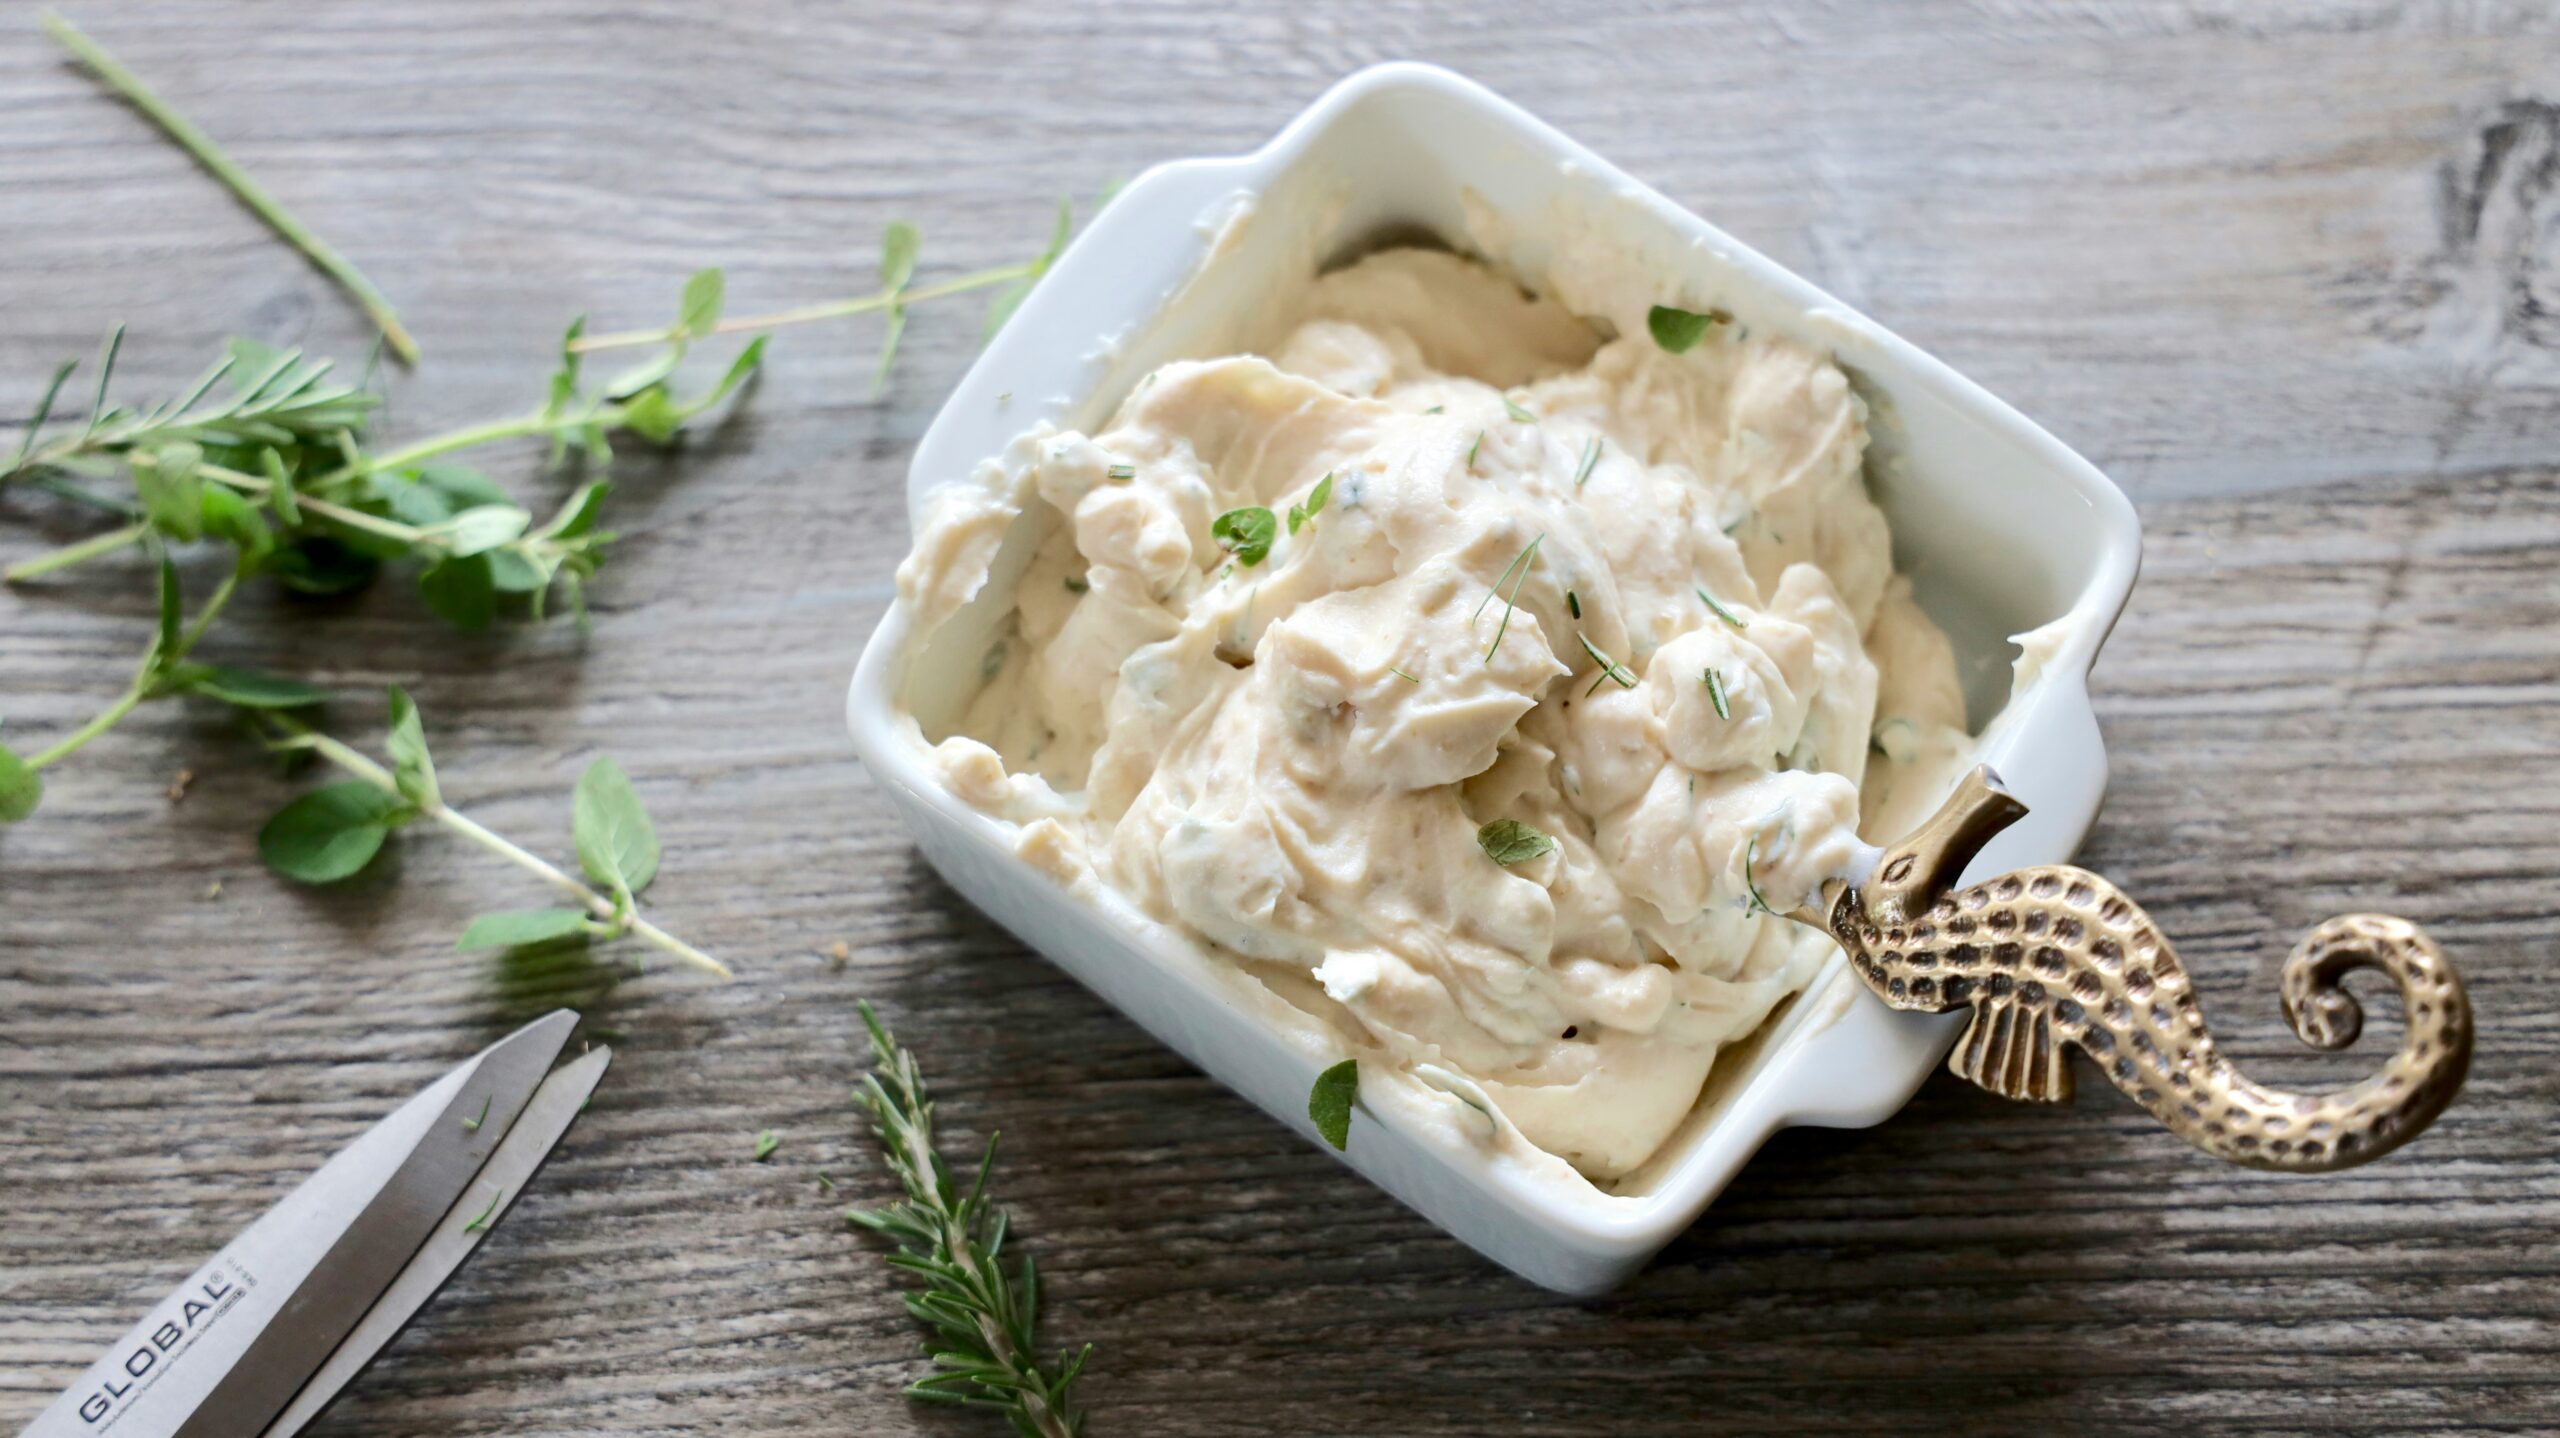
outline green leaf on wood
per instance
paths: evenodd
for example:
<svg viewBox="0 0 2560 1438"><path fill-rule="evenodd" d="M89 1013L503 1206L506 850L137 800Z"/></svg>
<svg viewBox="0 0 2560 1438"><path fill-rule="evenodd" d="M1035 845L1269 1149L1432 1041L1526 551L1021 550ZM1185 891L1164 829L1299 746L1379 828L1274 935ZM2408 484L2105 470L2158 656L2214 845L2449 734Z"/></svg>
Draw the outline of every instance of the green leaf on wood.
<svg viewBox="0 0 2560 1438"><path fill-rule="evenodd" d="M306 884L332 883L357 873L373 858L392 829L412 815L401 799L365 782L352 780L333 784L304 795L285 806L261 830L257 842L262 859L279 875Z"/></svg>
<svg viewBox="0 0 2560 1438"><path fill-rule="evenodd" d="M385 747L393 761L395 784L404 799L423 810L432 810L442 803L436 773L424 735L420 712L405 690L395 684L388 689L390 723Z"/></svg>
<svg viewBox="0 0 2560 1438"><path fill-rule="evenodd" d="M562 907L535 910L492 913L475 918L454 944L457 951L519 947L538 944L548 944L575 937L586 937L589 916L581 911Z"/></svg>
<svg viewBox="0 0 2560 1438"><path fill-rule="evenodd" d="M654 828L627 776L612 758L600 755L585 771L575 788L573 834L581 865L591 879L621 894L637 895L646 889L658 870L660 851Z"/></svg>

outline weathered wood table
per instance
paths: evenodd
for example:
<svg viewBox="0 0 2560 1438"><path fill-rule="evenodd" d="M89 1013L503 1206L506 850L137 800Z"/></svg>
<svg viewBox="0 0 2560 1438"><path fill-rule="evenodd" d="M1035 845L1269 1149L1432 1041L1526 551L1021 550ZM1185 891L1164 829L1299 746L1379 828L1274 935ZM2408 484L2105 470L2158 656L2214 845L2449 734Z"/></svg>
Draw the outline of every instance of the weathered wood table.
<svg viewBox="0 0 2560 1438"><path fill-rule="evenodd" d="M1036 251L1052 203L1179 154L1248 149L1337 75L1387 56L1430 57L1479 76L2014 400L2115 475L2148 524L2146 576L2095 677L2116 777L2086 861L2124 880L2178 939L2239 1060L2277 1081L2336 1082L2371 1060L2301 1052L2273 1013L2275 967L2295 934L2332 911L2388 906L2430 926L2468 972L2482 1023L2474 1081L2436 1133L2390 1162L2313 1182L2203 1162L2099 1083L2060 1111L2018 1111L1941 1078L1880 1130L1782 1135L1688 1237L1616 1297L1567 1302L1501 1274L1189 1069L965 907L929 875L846 748L839 694L904 541L904 457L976 342L975 303L920 307L886 397L872 400L867 322L786 332L741 415L670 461L627 460L593 625L455 636L395 583L338 608L250 596L213 652L345 690L332 721L372 742L387 681L420 697L455 800L565 859L568 785L593 753L616 753L657 812L669 855L655 910L741 972L724 987L661 968L594 998L590 1014L629 1036L596 1107L486 1251L322 1427L331 1435L996 1432L897 1394L924 1367L887 1270L836 1214L886 1190L856 1129L857 996L871 996L925 1055L955 1141L1004 1129L1000 1188L1052 1277L1051 1337L1097 1344L1088 1391L1096 1434L2560 1430L2560 942L2560 29L2541 5L1973 5L1286 5L406 3L88 5L75 12L398 298L429 355L394 387L393 435L529 407L571 312L608 327L661 322L686 271L725 264L734 306L763 309L867 288L881 226L917 220L929 279ZM515 871L426 833L337 889L287 888L259 867L252 834L293 788L217 714L157 704L57 772L46 812L0 834L0 1427L22 1424L149 1301L326 1153L442 1067L552 999L449 947L469 914L540 901ZM140 120L55 55L22 9L0 17L0 419L26 415L48 368L123 320L131 394L179 385L234 331L360 357L361 318ZM141 572L116 560L0 596L0 703L13 736L59 735L112 697L152 623ZM0 499L0 552L13 557L87 532L61 505ZM505 472L536 495L557 486L529 447Z"/></svg>

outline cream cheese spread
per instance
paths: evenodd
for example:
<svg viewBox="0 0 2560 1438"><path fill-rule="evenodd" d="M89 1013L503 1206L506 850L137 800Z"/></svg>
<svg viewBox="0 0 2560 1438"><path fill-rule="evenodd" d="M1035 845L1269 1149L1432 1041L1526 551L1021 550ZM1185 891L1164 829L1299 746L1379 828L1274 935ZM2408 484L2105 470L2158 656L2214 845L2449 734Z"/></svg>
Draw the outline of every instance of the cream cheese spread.
<svg viewBox="0 0 2560 1438"><path fill-rule="evenodd" d="M1867 408L1827 353L1724 321L1676 355L1649 334L1644 311L1583 318L1451 253L1391 249L1312 281L1262 353L1170 364L1147 376L1096 434L1039 426L935 500L897 582L924 631L979 594L1009 533L1029 517L1039 535L975 697L947 731L922 736L953 793L1015 826L1023 854L1071 885L1098 884L1281 996L1365 1065L1494 1107L1493 1138L1524 1141L1604 1184L1643 1165L1693 1108L1719 1051L1751 1034L1832 952L1819 934L1777 918L1858 864L1861 832L1891 839L1930 808L1972 748L1951 648L1893 571L1887 525L1861 480Z"/></svg>

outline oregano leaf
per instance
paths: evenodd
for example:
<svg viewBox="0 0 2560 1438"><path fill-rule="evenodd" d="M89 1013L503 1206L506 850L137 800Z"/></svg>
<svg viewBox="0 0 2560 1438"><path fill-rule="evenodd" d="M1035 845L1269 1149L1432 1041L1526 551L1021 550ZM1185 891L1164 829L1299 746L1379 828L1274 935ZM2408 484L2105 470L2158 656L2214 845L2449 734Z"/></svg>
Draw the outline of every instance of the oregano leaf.
<svg viewBox="0 0 2560 1438"><path fill-rule="evenodd" d="M243 708L275 710L309 707L326 701L328 692L310 684L235 667L213 665L196 668L189 676L188 691Z"/></svg>
<svg viewBox="0 0 2560 1438"><path fill-rule="evenodd" d="M1338 1151L1346 1150L1352 1107L1358 1091L1357 1059L1347 1059L1320 1072L1312 1087L1308 1103L1308 1113L1324 1140Z"/></svg>
<svg viewBox="0 0 2560 1438"><path fill-rule="evenodd" d="M698 271L689 277L682 291L677 328L686 338L699 337L708 333L718 324L723 305L725 289L725 274L720 268L710 267Z"/></svg>
<svg viewBox="0 0 2560 1438"><path fill-rule="evenodd" d="M43 792L42 775L6 745L0 745L0 823L14 823L29 817L39 806Z"/></svg>
<svg viewBox="0 0 2560 1438"><path fill-rule="evenodd" d="M415 704L403 688L393 684L388 690L390 722L385 748L392 759L396 786L405 800L423 810L434 810L441 802L435 768L423 734L422 720Z"/></svg>
<svg viewBox="0 0 2560 1438"><path fill-rule="evenodd" d="M495 617L495 587L490 563L485 553L446 559L423 572L419 579L420 593L431 610L457 627L470 632L485 630Z"/></svg>
<svg viewBox="0 0 2560 1438"><path fill-rule="evenodd" d="M502 912L476 916L455 943L457 952L553 943L564 939L586 936L587 913L562 907L535 910Z"/></svg>
<svg viewBox="0 0 2560 1438"><path fill-rule="evenodd" d="M329 785L295 799L270 819L257 836L260 855L269 867L282 876L306 884L330 883L356 874L376 855L391 829L411 815L399 798L362 781L352 780Z"/></svg>
<svg viewBox="0 0 2560 1438"><path fill-rule="evenodd" d="M610 756L598 756L583 773L574 791L573 836L583 870L599 884L635 896L645 890L656 875L661 853L653 825L626 774Z"/></svg>
<svg viewBox="0 0 2560 1438"><path fill-rule="evenodd" d="M1553 851L1556 843L1551 836L1519 820L1506 818L1488 822L1478 829L1477 840L1482 851L1497 864L1509 866L1539 858Z"/></svg>
<svg viewBox="0 0 2560 1438"><path fill-rule="evenodd" d="M1217 517L1212 526L1212 537L1246 567L1252 567L1267 557L1277 535L1279 522L1273 512L1265 507L1254 506L1231 510Z"/></svg>

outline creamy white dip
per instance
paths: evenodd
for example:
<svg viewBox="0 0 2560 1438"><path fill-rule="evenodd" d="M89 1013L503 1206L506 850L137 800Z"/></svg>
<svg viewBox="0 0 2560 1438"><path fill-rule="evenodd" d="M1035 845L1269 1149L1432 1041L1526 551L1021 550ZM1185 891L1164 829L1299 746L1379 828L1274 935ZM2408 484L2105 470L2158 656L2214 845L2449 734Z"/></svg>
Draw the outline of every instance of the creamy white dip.
<svg viewBox="0 0 2560 1438"><path fill-rule="evenodd" d="M1778 917L1857 864L1860 830L1889 839L1933 805L1971 746L1950 646L1893 573L1886 522L1862 486L1866 407L1831 358L1806 344L1721 323L1682 355L1656 344L1641 308L1588 321L1448 253L1398 249L1315 280L1264 354L1171 364L1146 377L1099 434L1034 428L967 482L942 489L897 580L924 632L978 594L1007 535L1027 513L1043 527L982 688L950 731L925 737L952 792L1015 826L1022 853L1072 886L1098 884L1269 988L1363 1059L1363 1086L1400 1080L1494 1106L1486 1141L1531 1144L1604 1184L1643 1165L1692 1109L1719 1051L1754 1032L1831 952L1821 936ZM1550 851L1499 863L1479 830L1507 819L1553 839ZM1259 509L1272 515L1268 553L1233 538L1220 516Z"/></svg>

